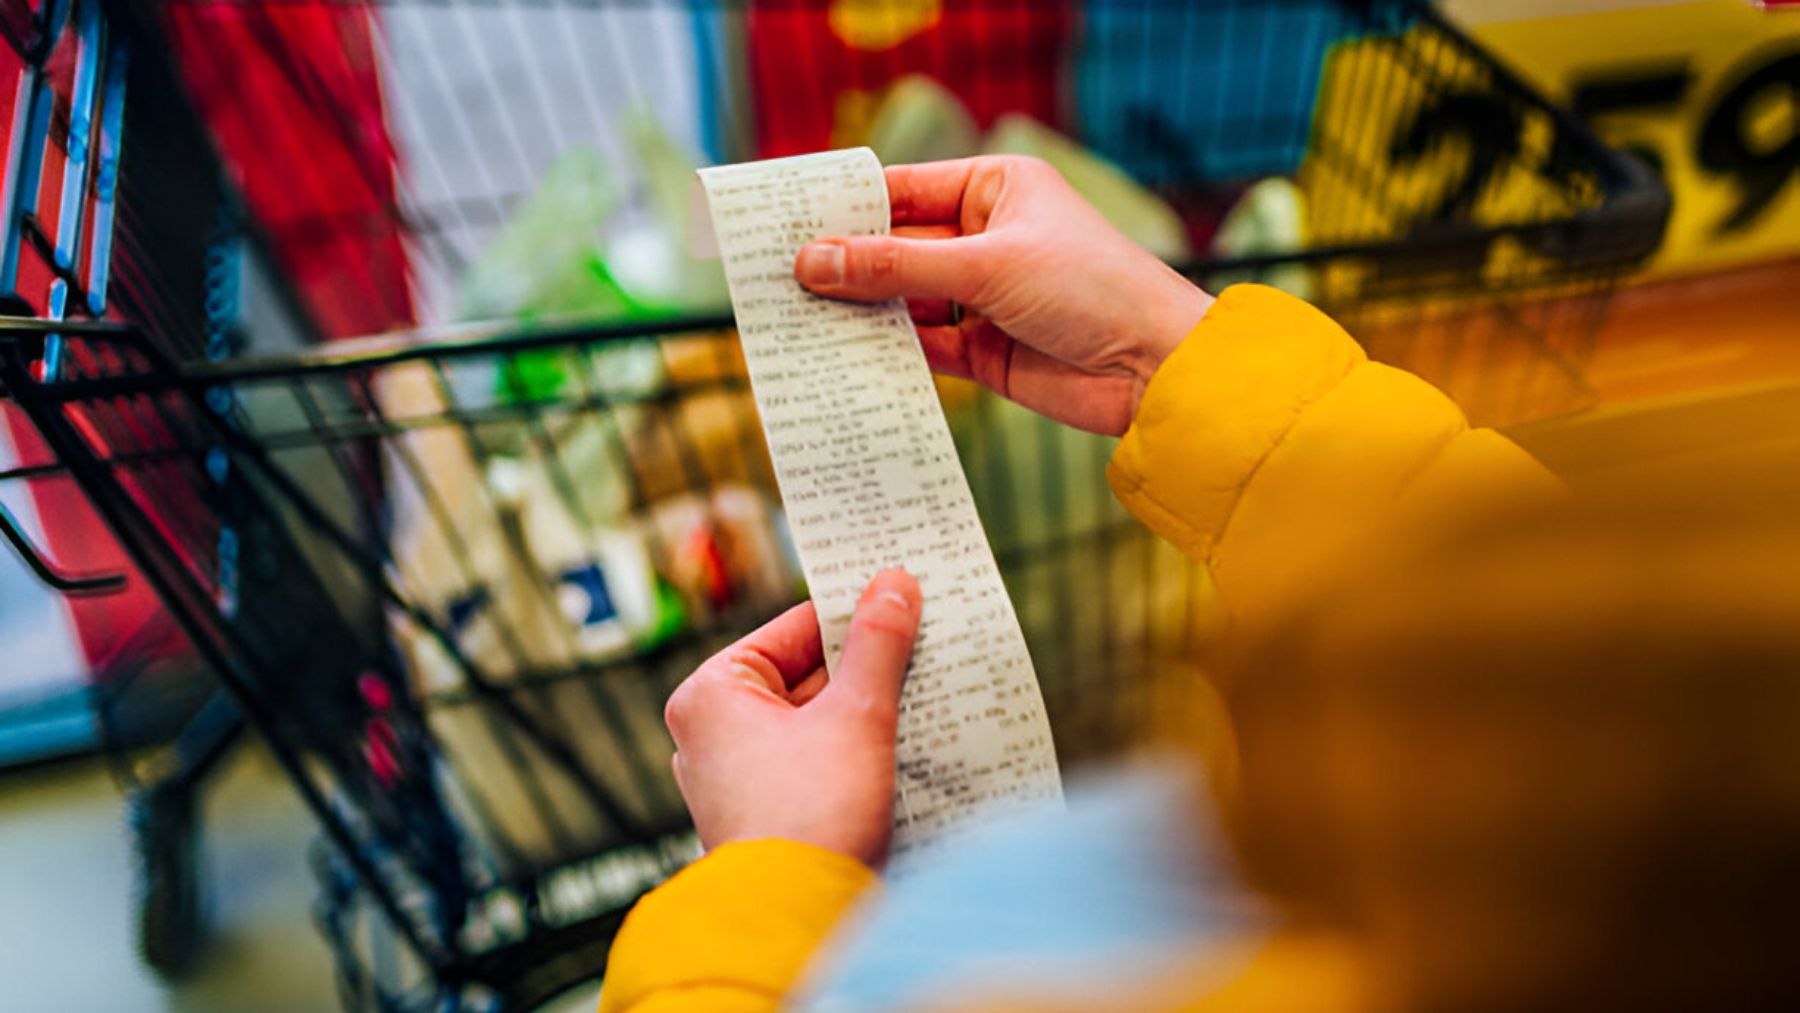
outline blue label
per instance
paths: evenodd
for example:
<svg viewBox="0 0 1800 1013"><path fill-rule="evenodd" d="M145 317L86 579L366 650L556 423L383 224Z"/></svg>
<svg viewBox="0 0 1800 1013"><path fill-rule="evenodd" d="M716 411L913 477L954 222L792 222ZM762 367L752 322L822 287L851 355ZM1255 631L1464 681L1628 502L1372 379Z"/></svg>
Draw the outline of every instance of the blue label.
<svg viewBox="0 0 1800 1013"><path fill-rule="evenodd" d="M582 627L591 626L617 619L618 612L607 585L605 577L598 565L590 563L564 572L559 579L559 596L565 616Z"/></svg>

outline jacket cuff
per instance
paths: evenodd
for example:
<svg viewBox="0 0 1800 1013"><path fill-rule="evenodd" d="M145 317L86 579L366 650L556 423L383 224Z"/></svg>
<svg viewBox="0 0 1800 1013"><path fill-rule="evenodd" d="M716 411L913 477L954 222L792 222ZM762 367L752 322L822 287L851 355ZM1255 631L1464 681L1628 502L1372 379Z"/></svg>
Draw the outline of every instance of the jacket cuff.
<svg viewBox="0 0 1800 1013"><path fill-rule="evenodd" d="M1193 558L1207 560L1223 532L1246 484L1307 408L1336 386L1367 355L1341 327L1310 304L1267 286L1240 283L1222 292L1196 327L1157 370L1143 394L1136 417L1109 462L1106 475L1118 499L1146 526Z"/></svg>
<svg viewBox="0 0 1800 1013"><path fill-rule="evenodd" d="M878 881L874 872L856 860L829 850L789 840L769 839L725 844L715 849L642 898L624 922L612 948L600 1004L601 1013L627 1010L657 993L702 987L725 987L768 996L772 1003L790 991L821 942L849 907Z"/></svg>

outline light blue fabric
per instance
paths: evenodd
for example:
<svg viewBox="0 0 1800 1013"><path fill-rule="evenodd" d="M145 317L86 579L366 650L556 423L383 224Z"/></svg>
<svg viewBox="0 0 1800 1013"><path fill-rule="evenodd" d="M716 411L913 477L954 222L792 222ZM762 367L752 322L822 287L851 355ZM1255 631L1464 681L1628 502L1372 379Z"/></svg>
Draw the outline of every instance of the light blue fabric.
<svg viewBox="0 0 1800 1013"><path fill-rule="evenodd" d="M1212 820L1196 811L1196 796L1176 764L1113 772L1069 790L1067 811L1040 811L1011 820L894 870L886 896L850 921L823 953L796 1009L812 1013L873 1013L903 1010L929 998L965 994L987 982L1003 983L1008 994L1051 994L1065 999L1086 989L1103 998L1175 960L1185 967L1210 940L1240 940L1257 928L1259 917L1232 875Z"/></svg>
<svg viewBox="0 0 1800 1013"><path fill-rule="evenodd" d="M1147 184L1241 181L1296 171L1306 152L1321 75L1329 47L1341 39L1370 32L1404 29L1408 5L1392 0L1363 3L1329 0L1086 0L1076 68L1076 95L1080 134L1085 143Z"/></svg>

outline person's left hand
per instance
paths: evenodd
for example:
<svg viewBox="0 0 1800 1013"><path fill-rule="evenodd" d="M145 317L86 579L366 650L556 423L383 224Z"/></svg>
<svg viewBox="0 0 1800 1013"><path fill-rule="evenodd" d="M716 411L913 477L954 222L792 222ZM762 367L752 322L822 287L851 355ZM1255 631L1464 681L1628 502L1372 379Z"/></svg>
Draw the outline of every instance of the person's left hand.
<svg viewBox="0 0 1800 1013"><path fill-rule="evenodd" d="M919 584L897 568L877 574L864 592L854 614L841 659L828 678L814 605L802 603L708 660L676 689L668 701L664 718L677 746L673 770L703 844L708 850L731 841L770 838L794 839L845 854L877 869L886 862L891 834L899 696L916 636L921 607Z"/></svg>

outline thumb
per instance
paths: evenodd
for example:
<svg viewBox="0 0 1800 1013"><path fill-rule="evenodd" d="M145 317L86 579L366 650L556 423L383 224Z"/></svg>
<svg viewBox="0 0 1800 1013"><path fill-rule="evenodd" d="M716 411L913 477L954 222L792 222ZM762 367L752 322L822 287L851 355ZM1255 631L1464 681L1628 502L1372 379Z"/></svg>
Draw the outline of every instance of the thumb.
<svg viewBox="0 0 1800 1013"><path fill-rule="evenodd" d="M820 240L803 246L796 256L795 279L817 295L860 301L879 301L897 297L950 300L970 304L986 277L989 259L980 236L949 239L914 239L889 236L861 236Z"/></svg>
<svg viewBox="0 0 1800 1013"><path fill-rule="evenodd" d="M862 594L852 618L842 655L831 676L827 691L859 696L867 702L897 703L917 636L921 607L919 582L904 570L896 568L879 572Z"/></svg>

